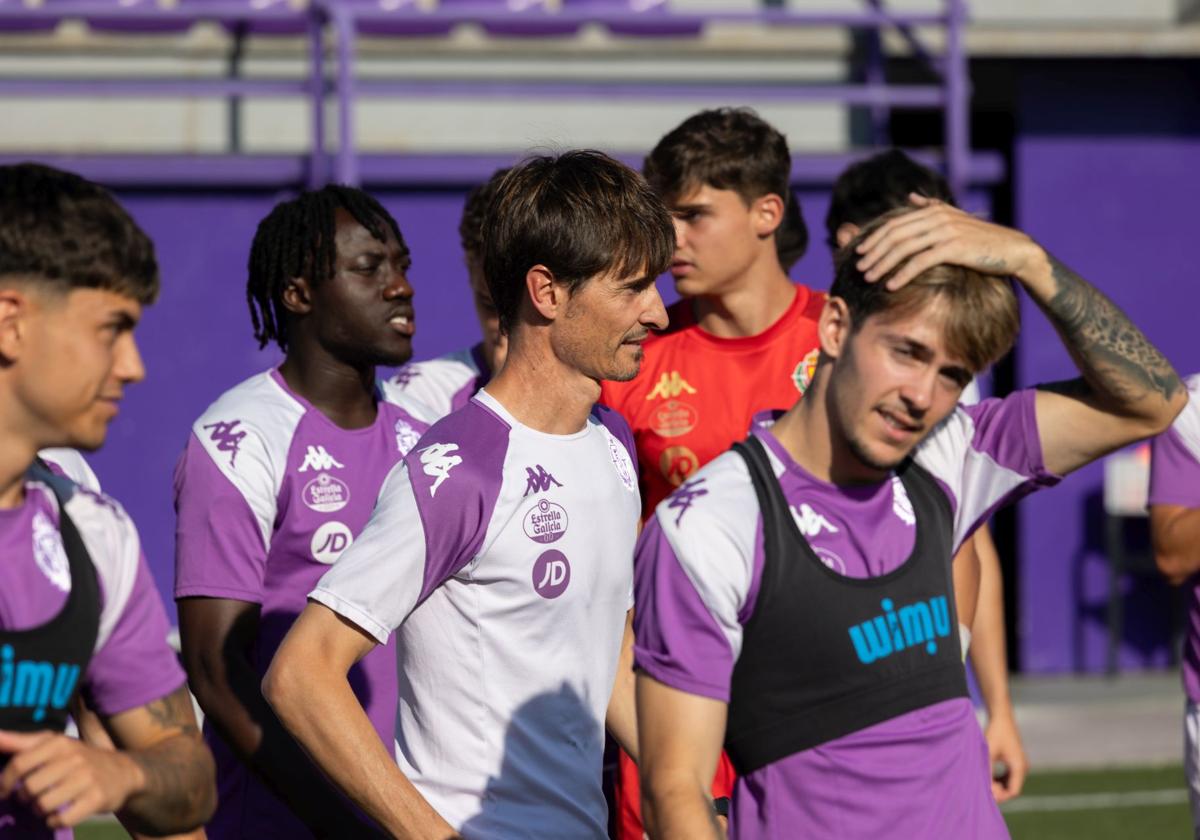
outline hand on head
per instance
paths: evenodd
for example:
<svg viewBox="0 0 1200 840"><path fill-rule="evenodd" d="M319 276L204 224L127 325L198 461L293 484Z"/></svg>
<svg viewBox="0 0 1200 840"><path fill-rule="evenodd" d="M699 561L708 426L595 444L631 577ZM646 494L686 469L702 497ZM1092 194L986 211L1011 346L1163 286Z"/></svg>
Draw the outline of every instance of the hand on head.
<svg viewBox="0 0 1200 840"><path fill-rule="evenodd" d="M940 264L958 265L986 274L1005 276L1020 275L1036 245L1025 233L986 221L940 201L914 193L909 196L913 211L890 219L864 239L856 248L861 257L856 266L868 282L876 282L900 266L894 275L887 280L887 288L892 291L898 290L926 270Z"/></svg>

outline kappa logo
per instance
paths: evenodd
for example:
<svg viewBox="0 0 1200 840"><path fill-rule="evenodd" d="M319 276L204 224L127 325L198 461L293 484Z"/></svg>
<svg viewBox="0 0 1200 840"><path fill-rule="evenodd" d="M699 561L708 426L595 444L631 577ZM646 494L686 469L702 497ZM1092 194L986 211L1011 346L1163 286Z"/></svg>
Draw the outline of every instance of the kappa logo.
<svg viewBox="0 0 1200 840"><path fill-rule="evenodd" d="M424 473L435 479L430 488L430 496L434 497L438 488L449 476L451 470L462 462L461 456L450 454L459 450L459 445L452 443L436 443L419 450Z"/></svg>
<svg viewBox="0 0 1200 840"><path fill-rule="evenodd" d="M348 526L338 521L330 521L321 525L314 534L310 543L311 554L317 562L328 565L333 565L353 542L353 535Z"/></svg>
<svg viewBox="0 0 1200 840"><path fill-rule="evenodd" d="M542 465L538 464L534 467L526 467L527 479L526 489L523 497L534 493L543 492L549 490L552 485L559 487L563 486L553 475L546 471Z"/></svg>
<svg viewBox="0 0 1200 840"><path fill-rule="evenodd" d="M344 468L343 464L339 462L330 454L326 450L321 444L316 446L310 445L306 449L305 458L298 471L305 472L310 469L318 471L325 471L336 468Z"/></svg>
<svg viewBox="0 0 1200 840"><path fill-rule="evenodd" d="M420 371L408 366L398 370L391 379L392 383L401 388L407 387L414 379L420 376Z"/></svg>
<svg viewBox="0 0 1200 840"><path fill-rule="evenodd" d="M646 400L658 398L676 398L684 393L691 394L696 394L697 390L681 377L678 371L672 371L668 373L663 373L655 386L647 396Z"/></svg>
<svg viewBox="0 0 1200 840"><path fill-rule="evenodd" d="M397 420L394 428L396 443L398 450L401 454L407 454L416 444L419 440L420 436L418 432L408 423L402 420Z"/></svg>
<svg viewBox="0 0 1200 840"><path fill-rule="evenodd" d="M56 588L64 592L69 592L71 588L71 579L68 560L59 530L43 512L38 511L34 514L32 525L33 552L36 565Z"/></svg>
<svg viewBox="0 0 1200 840"><path fill-rule="evenodd" d="M239 420L229 421L230 422L220 421L204 426L205 430L211 430L210 438L217 446L218 452L230 452L230 466L234 467L241 441L245 438L246 434L245 430L238 430Z"/></svg>
<svg viewBox="0 0 1200 840"><path fill-rule="evenodd" d="M668 504L668 509L679 509L675 522L676 527L680 524L683 516L695 501L700 497L708 494L707 488L700 487L706 479L700 478L683 484L671 495Z"/></svg>
<svg viewBox="0 0 1200 840"><path fill-rule="evenodd" d="M815 511L806 503L801 503L799 507L790 506L793 518L801 534L807 538L817 537L823 530L829 533L838 533L839 529L832 524L829 520Z"/></svg>
<svg viewBox="0 0 1200 840"><path fill-rule="evenodd" d="M913 506L901 479L894 475L892 479L893 501L893 513L908 526L914 526L916 520Z"/></svg>

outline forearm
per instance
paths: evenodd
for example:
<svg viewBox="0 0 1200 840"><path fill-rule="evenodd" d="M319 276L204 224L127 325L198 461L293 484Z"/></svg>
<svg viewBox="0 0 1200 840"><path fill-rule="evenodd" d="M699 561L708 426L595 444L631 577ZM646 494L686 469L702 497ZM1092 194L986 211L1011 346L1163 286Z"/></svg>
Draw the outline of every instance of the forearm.
<svg viewBox="0 0 1200 840"><path fill-rule="evenodd" d="M643 816L649 835L657 840L700 840L707 838L722 840L725 835L718 821L706 788L695 780L688 778L659 779L642 775L642 800Z"/></svg>
<svg viewBox="0 0 1200 840"><path fill-rule="evenodd" d="M344 674L328 668L301 669L277 657L264 682L264 694L287 729L335 784L364 811L392 836L404 840L430 840L455 837L455 832L402 773L378 736L354 694Z"/></svg>
<svg viewBox="0 0 1200 840"><path fill-rule="evenodd" d="M118 814L121 820L130 830L154 835L173 834L192 830L206 822L212 814L216 804L213 761L198 732L176 734L146 748L125 751L124 755L130 761L136 782L135 791Z"/></svg>
<svg viewBox="0 0 1200 840"><path fill-rule="evenodd" d="M989 718L1012 713L1008 682L1003 600L1003 586L997 553L985 526L978 531L974 541L980 567L980 577L978 603L972 630L971 660Z"/></svg>
<svg viewBox="0 0 1200 840"><path fill-rule="evenodd" d="M636 682L634 670L632 614L630 614L624 635L612 692L606 714L606 726L608 731L621 747L636 763L639 755L637 733L636 696L635 692Z"/></svg>
<svg viewBox="0 0 1200 840"><path fill-rule="evenodd" d="M1037 247L1018 278L1061 335L1090 393L1099 405L1114 414L1144 421L1153 429L1164 429L1185 402L1182 384L1173 367L1118 307L1101 292L1044 250Z"/></svg>

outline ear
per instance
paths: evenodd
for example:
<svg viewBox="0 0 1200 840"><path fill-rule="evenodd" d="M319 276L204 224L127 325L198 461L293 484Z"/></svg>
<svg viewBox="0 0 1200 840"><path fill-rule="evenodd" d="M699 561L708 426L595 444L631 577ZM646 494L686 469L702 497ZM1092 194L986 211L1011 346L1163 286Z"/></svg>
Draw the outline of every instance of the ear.
<svg viewBox="0 0 1200 840"><path fill-rule="evenodd" d="M568 294L565 287L558 283L550 269L538 263L527 271L526 278L527 295L534 309L540 316L548 321L553 321L560 315L566 303Z"/></svg>
<svg viewBox="0 0 1200 840"><path fill-rule="evenodd" d="M826 301L818 321L818 337L822 353L833 360L843 355L852 332L852 321L847 305L843 299L830 296Z"/></svg>
<svg viewBox="0 0 1200 840"><path fill-rule="evenodd" d="M312 302L311 289L308 279L301 277L291 279L282 294L282 303L287 310L295 314L302 315L308 314L312 309Z"/></svg>
<svg viewBox="0 0 1200 840"><path fill-rule="evenodd" d="M27 320L31 306L28 296L13 288L0 288L0 362L16 362L22 354L28 329Z"/></svg>
<svg viewBox="0 0 1200 840"><path fill-rule="evenodd" d="M763 239L776 232L783 220L785 205L784 200L779 194L769 193L751 202L750 210L751 220L756 235Z"/></svg>
<svg viewBox="0 0 1200 840"><path fill-rule="evenodd" d="M857 225L847 222L838 226L835 233L835 240L839 249L844 247L860 232L861 228Z"/></svg>

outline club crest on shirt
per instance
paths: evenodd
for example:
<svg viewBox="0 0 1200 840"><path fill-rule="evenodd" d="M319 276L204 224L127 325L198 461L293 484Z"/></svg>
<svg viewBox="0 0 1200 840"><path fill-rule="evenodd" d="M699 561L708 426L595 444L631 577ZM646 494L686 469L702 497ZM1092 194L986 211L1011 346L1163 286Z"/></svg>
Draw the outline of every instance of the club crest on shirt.
<svg viewBox="0 0 1200 840"><path fill-rule="evenodd" d="M555 542L566 533L568 518L566 510L560 505L545 499L541 499L528 510L523 519L523 527L527 536L536 542L544 544Z"/></svg>
<svg viewBox="0 0 1200 840"><path fill-rule="evenodd" d="M397 420L394 429L397 448L401 454L407 454L416 444L419 440L420 436L418 432L408 423L403 420Z"/></svg>
<svg viewBox="0 0 1200 840"><path fill-rule="evenodd" d="M64 592L69 592L71 588L71 579L68 560L59 530L51 520L42 511L36 511L33 517L32 524L33 555L39 569L56 588Z"/></svg>
<svg viewBox="0 0 1200 840"><path fill-rule="evenodd" d="M323 472L306 484L302 493L302 498L306 506L315 511L323 513L329 513L339 511L347 505L350 499L350 490L346 483L326 472Z"/></svg>
<svg viewBox="0 0 1200 840"><path fill-rule="evenodd" d="M668 401L655 410L651 416L650 425L653 431L663 437L674 437L686 434L694 429L698 422L698 412L690 405L682 401L673 399Z"/></svg>
<svg viewBox="0 0 1200 840"><path fill-rule="evenodd" d="M657 398L676 398L684 393L697 394L697 389L690 385L676 370L669 373L664 372L655 386L647 396L645 400L651 400Z"/></svg>
<svg viewBox="0 0 1200 840"><path fill-rule="evenodd" d="M321 525L314 534L310 543L310 548L313 559L322 564L331 565L337 561L341 555L353 542L353 535L349 527L339 521L330 521Z"/></svg>
<svg viewBox="0 0 1200 840"><path fill-rule="evenodd" d="M834 552L824 547L817 546L813 546L813 551L818 558L826 567L839 574L846 575L846 569L844 561Z"/></svg>
<svg viewBox="0 0 1200 840"><path fill-rule="evenodd" d="M820 353L819 349L813 349L804 357L793 372L792 379L798 393L802 396L807 390L815 373Z"/></svg>
<svg viewBox="0 0 1200 840"><path fill-rule="evenodd" d="M631 492L636 492L637 484L632 462L629 455L624 446L609 434L608 439L608 445L611 459L615 469L625 489Z"/></svg>

